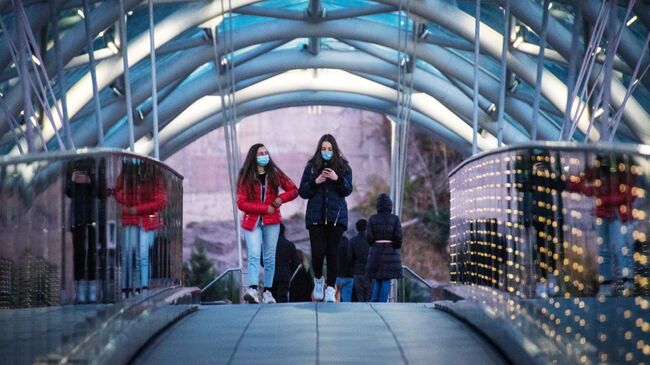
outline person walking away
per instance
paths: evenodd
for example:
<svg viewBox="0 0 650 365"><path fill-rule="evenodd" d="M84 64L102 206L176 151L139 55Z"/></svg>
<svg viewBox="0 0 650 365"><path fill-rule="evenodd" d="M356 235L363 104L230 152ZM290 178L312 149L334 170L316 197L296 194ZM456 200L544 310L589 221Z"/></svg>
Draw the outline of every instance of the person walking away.
<svg viewBox="0 0 650 365"><path fill-rule="evenodd" d="M248 256L248 280L249 286L244 295L244 299L249 303L260 303L260 295L264 304L276 303L272 293L272 287L275 273L276 247L279 235L281 219L280 209L281 205L295 199L298 195L296 186L293 182L272 160L266 147L261 142L251 146L239 174L237 188L237 206L243 213L241 224L246 240ZM258 293L258 287L260 268L260 258L262 251L264 267L264 294ZM280 187L284 192L280 194Z"/></svg>
<svg viewBox="0 0 650 365"><path fill-rule="evenodd" d="M366 275L366 265L368 256L369 246L366 236L367 219L360 219L354 224L358 234L350 240L348 255L348 259L353 272L353 291L357 301L360 302L369 302L371 298L371 292L372 288L370 279Z"/></svg>
<svg viewBox="0 0 650 365"><path fill-rule="evenodd" d="M352 268L348 259L349 245L349 239L344 235L341 239L338 250L337 271L336 287L338 292L339 292L340 302L351 302L352 300L353 279Z"/></svg>
<svg viewBox="0 0 650 365"><path fill-rule="evenodd" d="M70 229L72 233L73 249L73 260L76 303L94 303L97 299L97 277L96 210L96 203L98 196L97 180L95 170L95 162L93 158L87 157L70 161L67 166L65 192L71 200L70 207Z"/></svg>
<svg viewBox="0 0 650 365"><path fill-rule="evenodd" d="M308 200L306 210L305 219L310 239L313 267L315 276L314 283L313 300L320 301L334 302L337 264L337 250L342 234L347 228L348 211L345 198L352 193L352 171L333 136L325 133L320 139L314 154L305 167L300 184L299 193L302 198ZM327 259L327 281L323 276L323 267Z"/></svg>
<svg viewBox="0 0 650 365"><path fill-rule="evenodd" d="M392 213L393 204L390 198L387 194L383 193L378 196L376 203L377 213L369 218L366 233L366 237L370 245L366 268L366 274L370 279L374 280L371 298L372 302L387 302L390 290L390 283L392 279L398 279L402 277L402 268L399 250L402 244L402 234L401 223L399 217Z"/></svg>
<svg viewBox="0 0 650 365"><path fill-rule="evenodd" d="M285 237L286 228L284 224L280 224L280 231L276 249L275 266L275 272L272 289L273 288L272 294L277 303L284 303L288 302L289 288L289 282L292 274L299 265L295 245Z"/></svg>

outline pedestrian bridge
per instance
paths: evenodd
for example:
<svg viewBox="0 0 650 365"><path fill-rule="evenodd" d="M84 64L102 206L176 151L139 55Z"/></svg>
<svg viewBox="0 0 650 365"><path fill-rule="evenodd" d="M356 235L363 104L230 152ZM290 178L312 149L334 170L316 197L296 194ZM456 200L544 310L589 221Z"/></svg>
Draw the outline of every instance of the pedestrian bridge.
<svg viewBox="0 0 650 365"><path fill-rule="evenodd" d="M559 143L541 143L495 150L469 158L450 174L451 204L451 285L433 288L406 267L388 303L299 303L268 305L241 305L242 271L237 267L214 279L220 301L202 302L200 289L183 287L181 272L182 177L159 161L121 151L106 150L1 158L3 208L0 283L0 329L0 356L9 363L57 363L80 362L113 363L319 363L539 363L649 363L650 306L647 179L650 151L644 146L586 145ZM168 202L160 213L164 222L150 250L151 265L148 289L140 291L136 278L128 279L121 258L125 249L117 200L119 176L133 166L163 178ZM84 229L95 241L96 252L73 256L73 243L66 224L79 197L66 188L73 169L85 168L94 189L91 194L93 223ZM77 274L98 286L91 296L90 286L79 288ZM80 290L86 291L85 304L80 304Z"/></svg>
<svg viewBox="0 0 650 365"><path fill-rule="evenodd" d="M588 0L219 0L118 0L0 0L0 360L3 364L54 363L379 363L650 364L650 202L650 128L650 9L647 1ZM237 124L245 117L290 106L344 106L378 113L390 121L390 187L397 215L401 214L410 135L423 133L470 157L450 174L450 285L432 288L406 267L389 303L304 303L250 306L241 304L242 262L215 279L218 302L202 301L201 288L184 287L182 253L183 177L162 161L209 132L223 127L230 185L235 187L240 156ZM124 190L153 185L161 197L152 213L161 223L148 250L139 251L128 244L121 214ZM139 270L132 258L149 254L149 270Z"/></svg>

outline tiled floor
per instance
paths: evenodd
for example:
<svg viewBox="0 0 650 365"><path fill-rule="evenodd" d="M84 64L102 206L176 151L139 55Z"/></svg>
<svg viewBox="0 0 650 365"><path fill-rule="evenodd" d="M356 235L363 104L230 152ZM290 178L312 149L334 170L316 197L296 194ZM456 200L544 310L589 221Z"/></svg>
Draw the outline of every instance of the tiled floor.
<svg viewBox="0 0 650 365"><path fill-rule="evenodd" d="M134 362L140 364L375 364L500 364L506 362L486 341L463 324L444 312L419 304L313 303L290 304L205 306L177 323L155 340Z"/></svg>

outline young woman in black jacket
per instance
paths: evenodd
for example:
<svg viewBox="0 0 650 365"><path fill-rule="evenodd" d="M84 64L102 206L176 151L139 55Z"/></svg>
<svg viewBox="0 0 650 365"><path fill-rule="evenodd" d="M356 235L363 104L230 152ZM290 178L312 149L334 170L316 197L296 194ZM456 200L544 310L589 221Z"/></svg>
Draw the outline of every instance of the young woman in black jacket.
<svg viewBox="0 0 650 365"><path fill-rule="evenodd" d="M387 302L390 290L390 283L391 279L397 279L402 277L402 268L399 250L402 244L402 234L401 223L399 217L392 213L392 202L389 196L383 193L378 196L376 204L377 213L369 218L366 233L367 240L370 245L366 267L366 275L369 279L374 280L372 292L372 302Z"/></svg>
<svg viewBox="0 0 650 365"><path fill-rule="evenodd" d="M345 198L352 193L352 170L341 152L333 135L327 134L320 138L316 151L305 167L300 184L299 195L303 198L308 200L305 217L311 245L313 267L315 276L313 296L315 300L335 301L335 285L337 274L337 249L343 233L347 228L347 221L348 213ZM326 284L323 276L323 265L326 258L328 267Z"/></svg>

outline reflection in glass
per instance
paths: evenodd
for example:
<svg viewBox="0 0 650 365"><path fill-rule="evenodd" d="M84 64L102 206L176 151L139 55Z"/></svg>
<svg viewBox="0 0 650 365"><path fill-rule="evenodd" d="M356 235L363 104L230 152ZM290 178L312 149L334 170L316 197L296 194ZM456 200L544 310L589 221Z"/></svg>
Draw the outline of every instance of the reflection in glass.
<svg viewBox="0 0 650 365"><path fill-rule="evenodd" d="M103 345L121 341L118 335L138 326L137 331L154 331L187 307L167 308L163 305L168 288L182 283L182 177L158 161L119 151L97 150L72 153L62 153L0 158L0 329L0 358L11 363L28 363L64 355L82 362L108 352ZM127 299L122 288L135 289L149 288L147 299L141 294ZM127 271L122 259L129 256L132 264L139 260L139 268ZM129 229L138 233L135 241L127 241ZM132 277L127 286L119 284ZM127 315L128 321L116 319ZM87 344L82 352L81 342ZM147 320L154 317L161 320Z"/></svg>
<svg viewBox="0 0 650 365"><path fill-rule="evenodd" d="M650 359L650 304L648 222L649 202L647 198L649 156L630 150L619 150L609 147L587 149L583 146L548 145L526 148L513 148L480 156L467 162L450 177L451 199L451 230L450 239L452 282L473 302L515 326L542 348L548 361L562 361L567 358L579 363L641 363Z"/></svg>

